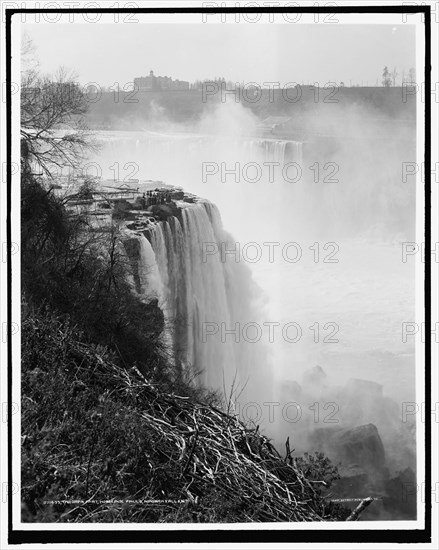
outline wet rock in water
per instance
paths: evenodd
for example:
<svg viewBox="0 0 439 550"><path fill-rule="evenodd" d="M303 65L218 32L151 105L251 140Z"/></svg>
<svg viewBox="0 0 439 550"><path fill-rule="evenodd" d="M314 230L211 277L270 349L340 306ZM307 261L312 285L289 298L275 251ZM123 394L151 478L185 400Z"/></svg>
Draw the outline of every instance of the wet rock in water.
<svg viewBox="0 0 439 550"><path fill-rule="evenodd" d="M385 466L385 454L384 447L376 426L372 424L368 424L349 429L344 429L340 427L330 427L317 429L312 436L312 443L320 450L328 454L331 459L336 462L340 462L346 467L353 464L357 465L368 470L381 471Z"/></svg>
<svg viewBox="0 0 439 550"><path fill-rule="evenodd" d="M336 435L334 444L336 444L339 450L340 458L345 464L356 463L366 468L370 468L379 470L385 468L385 452L384 447L376 426L372 424L367 424L343 432Z"/></svg>
<svg viewBox="0 0 439 550"><path fill-rule="evenodd" d="M335 482L333 489L334 493L339 498L354 498L363 497L368 490L370 481L369 480L369 476L365 469L356 464L352 464L348 466L339 466L338 471L340 475L340 479Z"/></svg>
<svg viewBox="0 0 439 550"><path fill-rule="evenodd" d="M385 486L387 495L384 499L384 509L392 513L399 511L404 517L403 519L413 520L416 519L417 509L417 495L419 488L416 482L416 476L414 472L411 468L406 468L395 476L387 481Z"/></svg>
<svg viewBox="0 0 439 550"><path fill-rule="evenodd" d="M358 503L357 499L365 498L369 496L378 497L385 495L385 484L388 478L388 470L385 463L385 453L382 441L376 427L372 424L368 424L349 429L344 429L336 426L317 429L313 435L313 442L319 449L325 453L338 468L340 479L336 480L331 489L332 498L339 498L348 499L345 504L354 509ZM363 514L363 518L376 519L382 512L382 501L377 501L367 513Z"/></svg>

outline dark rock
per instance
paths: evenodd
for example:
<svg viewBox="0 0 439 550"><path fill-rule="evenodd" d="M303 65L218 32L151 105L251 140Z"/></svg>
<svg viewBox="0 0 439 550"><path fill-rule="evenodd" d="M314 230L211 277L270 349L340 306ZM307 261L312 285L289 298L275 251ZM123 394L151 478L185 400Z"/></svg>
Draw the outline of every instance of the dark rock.
<svg viewBox="0 0 439 550"><path fill-rule="evenodd" d="M136 238L127 238L129 239L125 239L123 243L127 254L129 256L130 260L131 258L137 262L139 260L140 254L140 244L138 239Z"/></svg>
<svg viewBox="0 0 439 550"><path fill-rule="evenodd" d="M332 488L335 495L339 498L353 498L360 497L365 495L365 491L369 484L369 476L367 472L357 464L353 464L347 467L341 466L337 469L340 475L340 479L336 481Z"/></svg>
<svg viewBox="0 0 439 550"><path fill-rule="evenodd" d="M385 453L383 444L375 425L368 424L350 429L344 429L338 426L325 428L316 429L312 436L312 443L320 450L328 454L329 457L336 462L340 462L346 467L354 464L366 470L380 471L384 469L385 465Z"/></svg>
<svg viewBox="0 0 439 550"><path fill-rule="evenodd" d="M343 432L336 435L334 443L338 449L341 461L347 464L356 463L366 468L378 469L383 469L385 465L385 453L383 444L375 425L371 424L366 424Z"/></svg>
<svg viewBox="0 0 439 550"><path fill-rule="evenodd" d="M131 273L133 277L137 292L140 292L141 286L139 274L138 269L138 264L140 256L140 243L137 238L133 237L134 238L128 238L123 241L124 248L129 259L131 267Z"/></svg>
<svg viewBox="0 0 439 550"><path fill-rule="evenodd" d="M148 212L150 212L156 217L163 221L167 220L170 217L178 217L180 210L173 202L165 204L159 205L153 205L148 208Z"/></svg>
<svg viewBox="0 0 439 550"><path fill-rule="evenodd" d="M148 229L148 222L146 221L137 221L133 223L131 223L126 225L127 229L134 231L144 231L147 227Z"/></svg>
<svg viewBox="0 0 439 550"><path fill-rule="evenodd" d="M416 482L416 476L411 468L406 468L393 478L388 480L385 487L387 495L384 499L384 507L391 512L400 511L405 517L405 519L415 520L417 512L417 494L420 489Z"/></svg>
<svg viewBox="0 0 439 550"><path fill-rule="evenodd" d="M184 200L184 191L180 190L176 190L171 193L171 198L174 200Z"/></svg>

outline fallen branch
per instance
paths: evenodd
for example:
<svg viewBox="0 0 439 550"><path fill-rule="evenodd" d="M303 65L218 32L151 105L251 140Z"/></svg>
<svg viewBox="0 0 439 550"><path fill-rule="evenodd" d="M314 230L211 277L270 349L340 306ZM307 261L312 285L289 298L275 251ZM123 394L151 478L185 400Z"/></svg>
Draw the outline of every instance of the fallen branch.
<svg viewBox="0 0 439 550"><path fill-rule="evenodd" d="M357 521L360 515L375 499L372 497L368 497L364 499L361 502L355 509L348 517L345 521Z"/></svg>

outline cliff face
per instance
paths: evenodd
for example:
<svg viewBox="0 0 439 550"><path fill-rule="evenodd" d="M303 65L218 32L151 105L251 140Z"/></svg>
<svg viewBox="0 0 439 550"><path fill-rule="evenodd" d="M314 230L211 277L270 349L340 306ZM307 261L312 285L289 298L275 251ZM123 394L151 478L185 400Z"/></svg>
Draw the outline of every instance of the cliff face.
<svg viewBox="0 0 439 550"><path fill-rule="evenodd" d="M137 198L110 200L109 216L118 221L122 234L122 239L124 250L129 261L129 272L133 280L135 292L140 295L144 291L146 274L142 274L142 250L140 237L145 236L151 243L152 235L160 223L176 218L182 223L182 205L192 205L199 201L199 198L191 194L185 193L178 188L174 188L169 185L153 191L154 198L145 198L145 194L137 193ZM153 202L160 204L151 204Z"/></svg>
<svg viewBox="0 0 439 550"><path fill-rule="evenodd" d="M139 270L138 268L140 259L140 243L138 239L134 237L127 237L123 239L123 244L128 258L130 263L130 272L133 279L135 289L137 293L141 293L141 286Z"/></svg>

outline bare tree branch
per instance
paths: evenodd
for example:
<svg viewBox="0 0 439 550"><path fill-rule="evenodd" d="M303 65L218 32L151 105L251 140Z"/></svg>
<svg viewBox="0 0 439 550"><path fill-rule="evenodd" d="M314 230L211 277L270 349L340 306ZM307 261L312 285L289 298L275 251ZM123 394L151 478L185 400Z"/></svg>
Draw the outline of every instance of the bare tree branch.
<svg viewBox="0 0 439 550"><path fill-rule="evenodd" d="M86 157L86 153L91 149L96 149L96 145L93 141L91 134L83 122L83 117L87 111L88 105L86 97L79 85L75 81L75 75L61 67L53 77L39 75L37 68L33 66L22 72L21 99L21 124L22 160L30 167L39 171L49 178L53 178L54 174L64 167L76 168ZM24 52L32 51L31 43L27 42L23 45Z"/></svg>

